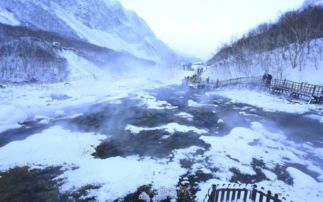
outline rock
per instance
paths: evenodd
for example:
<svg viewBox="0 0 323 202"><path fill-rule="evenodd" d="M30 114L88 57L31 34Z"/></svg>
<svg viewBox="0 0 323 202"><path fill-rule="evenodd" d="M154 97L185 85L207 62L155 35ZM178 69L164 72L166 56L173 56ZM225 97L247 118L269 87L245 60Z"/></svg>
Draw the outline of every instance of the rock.
<svg viewBox="0 0 323 202"><path fill-rule="evenodd" d="M65 94L52 93L50 96L52 100L66 100L71 98L71 97Z"/></svg>
<svg viewBox="0 0 323 202"><path fill-rule="evenodd" d="M224 124L224 121L221 119L220 118L217 122L217 124L222 125Z"/></svg>

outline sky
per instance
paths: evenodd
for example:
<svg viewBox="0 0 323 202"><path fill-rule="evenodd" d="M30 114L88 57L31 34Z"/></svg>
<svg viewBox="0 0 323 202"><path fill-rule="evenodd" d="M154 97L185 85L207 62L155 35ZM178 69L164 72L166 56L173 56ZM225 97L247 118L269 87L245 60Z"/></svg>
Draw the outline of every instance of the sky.
<svg viewBox="0 0 323 202"><path fill-rule="evenodd" d="M233 36L238 36L246 32L257 25L264 22L274 21L281 14L285 11L299 8L302 4L304 0L120 0L124 7L136 11L148 24L160 40L164 41L169 46L180 53L205 59L209 58L215 53L217 48L222 44L231 40Z"/></svg>

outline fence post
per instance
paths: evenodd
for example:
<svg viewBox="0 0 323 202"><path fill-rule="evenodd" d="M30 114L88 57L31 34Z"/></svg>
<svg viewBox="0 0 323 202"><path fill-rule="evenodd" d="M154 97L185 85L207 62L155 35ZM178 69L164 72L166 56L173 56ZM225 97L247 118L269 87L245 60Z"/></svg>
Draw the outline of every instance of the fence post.
<svg viewBox="0 0 323 202"><path fill-rule="evenodd" d="M314 96L315 95L316 85L313 87L312 96Z"/></svg>
<svg viewBox="0 0 323 202"><path fill-rule="evenodd" d="M215 196L214 201L211 202L218 202L219 197L219 193L218 190L215 190L214 195L215 193Z"/></svg>
<svg viewBox="0 0 323 202"><path fill-rule="evenodd" d="M243 201L246 202L247 200L248 192L249 192L246 188L244 189L243 190L244 194Z"/></svg>
<svg viewBox="0 0 323 202"><path fill-rule="evenodd" d="M220 200L221 202L224 201L225 190L223 188L221 191L221 195Z"/></svg>
<svg viewBox="0 0 323 202"><path fill-rule="evenodd" d="M266 202L270 202L272 197L271 191L268 191L266 197Z"/></svg>
<svg viewBox="0 0 323 202"><path fill-rule="evenodd" d="M263 202L263 199L265 195L263 192L259 192L260 196L259 197L259 202Z"/></svg>
<svg viewBox="0 0 323 202"><path fill-rule="evenodd" d="M240 199L241 197L241 190L240 189L236 192L238 192L237 195L237 199Z"/></svg>
<svg viewBox="0 0 323 202"><path fill-rule="evenodd" d="M230 201L230 199L231 189L227 189L226 200L226 201Z"/></svg>
<svg viewBox="0 0 323 202"><path fill-rule="evenodd" d="M232 198L233 201L237 200L236 195L236 191L237 193L236 189L233 189Z"/></svg>
<svg viewBox="0 0 323 202"><path fill-rule="evenodd" d="M255 185L254 184L253 189L251 195L251 200L254 201L256 200L257 189L256 191L257 186Z"/></svg>

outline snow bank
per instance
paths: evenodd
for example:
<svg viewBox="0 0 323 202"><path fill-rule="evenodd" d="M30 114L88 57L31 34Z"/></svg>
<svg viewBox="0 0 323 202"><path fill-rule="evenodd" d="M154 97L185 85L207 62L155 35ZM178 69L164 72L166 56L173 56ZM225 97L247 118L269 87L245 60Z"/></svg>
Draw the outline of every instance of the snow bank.
<svg viewBox="0 0 323 202"><path fill-rule="evenodd" d="M192 121L194 118L194 116L188 113L184 112L180 112L180 113L175 114L175 116L185 119L189 121Z"/></svg>
<svg viewBox="0 0 323 202"><path fill-rule="evenodd" d="M205 142L211 145L210 150L205 153L205 157L209 158L209 163L215 165L219 170L214 174L219 180L213 180L200 184L201 191L196 196L201 199L206 193L211 184L215 183L226 184L231 178L233 174L229 169L236 168L243 174L255 175L256 174L251 165L253 159L262 160L267 169L261 169L262 171L270 181L265 180L256 184L266 189L271 190L275 193L288 193L288 200L297 201L305 201L307 200L320 202L323 196L322 187L322 183L292 167L286 169L293 179L294 184L291 186L277 179L276 175L273 171L276 165L284 165L289 163L294 164L299 164L303 165L313 172L322 173L322 169L313 168L316 163L307 159L306 154L314 152L318 152L313 147L301 145L286 140L285 136L281 134L269 131L260 123L255 122L251 124L251 128L241 128L243 127L234 128L228 135L223 137L205 136L199 137Z"/></svg>
<svg viewBox="0 0 323 202"><path fill-rule="evenodd" d="M193 132L197 134L207 134L208 132L208 130L204 129L199 129L195 127L191 126L179 125L181 124L175 123L170 123L162 126L150 128L140 127L129 125L126 126L126 130L129 130L131 133L136 134L140 133L142 131L147 131L160 130L164 130L169 133L172 134L173 134L176 132L183 132L181 133Z"/></svg>
<svg viewBox="0 0 323 202"><path fill-rule="evenodd" d="M103 70L99 68L95 65L81 57L75 54L74 52L70 51L64 51L63 50L62 55L68 62L70 73L68 79L68 81L80 80L89 79L99 79L108 78L108 73Z"/></svg>
<svg viewBox="0 0 323 202"><path fill-rule="evenodd" d="M209 104L202 104L197 102L193 100L188 100L188 106L191 107L198 107L196 108L201 107L209 106Z"/></svg>
<svg viewBox="0 0 323 202"><path fill-rule="evenodd" d="M169 103L165 101L157 100L154 96L147 94L149 93L143 92L139 92L135 95L134 99L139 99L141 101L141 105L145 106L149 109L155 109L159 110L166 109L176 109L177 107L178 106L173 106Z"/></svg>
<svg viewBox="0 0 323 202"><path fill-rule="evenodd" d="M20 22L14 17L13 13L12 13L9 11L5 9L0 8L0 23L16 26L20 25Z"/></svg>
<svg viewBox="0 0 323 202"><path fill-rule="evenodd" d="M278 111L292 113L297 113L302 114L311 110L315 108L315 105L311 105L300 103L292 103L287 100L284 98L280 98L276 96L271 95L267 93L254 91L250 90L228 89L225 89L225 90L208 93L208 95L210 95L214 94L230 98L232 102L239 103L243 103L255 106L261 108L266 111L270 111L273 112Z"/></svg>
<svg viewBox="0 0 323 202"><path fill-rule="evenodd" d="M19 127L19 123L25 121L27 118L27 114L22 110L18 107L9 105L10 106L5 106L1 108L0 119L0 132L2 132L9 129Z"/></svg>
<svg viewBox="0 0 323 202"><path fill-rule="evenodd" d="M309 42L309 46L312 50L308 53L298 57L302 57L302 65L300 69L300 64L297 64L297 67L292 67L290 59L288 59L290 54L294 55L288 52L285 47L278 48L271 51L259 53L260 54L250 54L244 58L248 61L243 64L237 64L237 60L233 59L234 55L230 56L227 60L218 60L210 67L207 70L204 74L204 76L209 76L213 80L225 80L235 78L257 76L262 76L267 70L272 75L274 79L285 79L298 82L301 82L319 85L323 85L322 74L323 76L323 63L322 52L323 38L318 38ZM321 0L308 0L311 1L316 1L312 5L318 4L323 5ZM282 52L284 52L285 57L282 56Z"/></svg>

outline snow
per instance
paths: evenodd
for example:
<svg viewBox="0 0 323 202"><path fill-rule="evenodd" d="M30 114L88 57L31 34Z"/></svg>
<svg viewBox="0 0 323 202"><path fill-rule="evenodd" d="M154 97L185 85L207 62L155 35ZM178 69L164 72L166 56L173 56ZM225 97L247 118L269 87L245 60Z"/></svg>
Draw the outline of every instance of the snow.
<svg viewBox="0 0 323 202"><path fill-rule="evenodd" d="M206 136L202 136L201 139L212 146L204 155L210 158L210 163L214 163L219 170L215 173L215 177L219 177L219 180L213 180L200 185L201 191L196 195L201 198L205 195L208 188L214 183L226 184L232 175L229 169L233 167L237 168L241 173L248 174L255 174L251 167L251 163L254 158L262 160L269 169L273 169L276 164L283 165L287 163L304 164L310 171L314 162L307 160L304 152L321 152L309 147L306 149L301 145L287 141L283 135L268 131L263 125L257 122L251 123L251 128L245 128L241 127L235 128L226 136L222 137ZM276 191L276 193L280 193L284 191L289 194L288 199L294 201L303 201L306 199L312 199L309 201L320 201L323 196L322 183L300 171L290 166L287 171L293 179L294 185L290 186L278 180L276 175L271 171L263 168L262 171L271 181L262 181L256 184L262 186L269 190ZM322 173L322 169L319 169L318 173Z"/></svg>
<svg viewBox="0 0 323 202"><path fill-rule="evenodd" d="M276 193L287 192L291 195L287 198L296 202L306 199L317 202L322 198L322 182L318 182L320 175L317 180L290 166L287 170L294 180L294 185L290 186L279 180L272 170L276 164L283 165L287 163L297 163L303 165L313 172L323 173L323 170L315 166L315 162L307 159L306 153L317 153L318 158L323 160L322 151L309 145L298 144L288 141L284 135L267 130L261 123L253 122L249 128L239 127L232 129L230 133L223 137L207 136L207 131L193 127L172 123L154 128L145 128L129 125L125 128L135 134L143 130L165 130L171 133L194 131L201 134L206 133L199 138L211 146L209 150L194 146L183 149L174 150L172 160L167 159L152 159L148 157L129 156L125 157L116 157L105 159L96 159L91 156L96 146L107 137L99 134L79 132L75 132L56 126L22 140L9 143L0 149L0 170L4 171L14 167L27 165L31 167L63 166L65 172L56 178L62 180L61 191L75 191L81 187L89 184L100 185L99 189L89 191L88 197L94 196L97 201L106 201L121 197L133 192L140 186L152 184L153 188L158 190L156 198L161 200L170 195L176 200L176 187L179 177L187 171L180 166L180 159L193 159L197 162L193 165L192 170L201 170L205 173L211 173L217 178L199 184L200 191L196 194L198 201L202 201L212 184L227 183L233 175L229 168L237 168L243 174L256 175L250 164L254 158L263 160L267 168L262 170L269 180L262 181L257 184ZM220 169L216 172L210 171L206 165ZM48 119L48 117L37 115L34 119ZM201 149L205 151L202 155L196 155L196 152ZM208 159L206 164L200 163L206 159Z"/></svg>
<svg viewBox="0 0 323 202"><path fill-rule="evenodd" d="M73 8L69 9L65 8L58 4L52 4L56 16L63 21L77 33L82 38L87 40L91 43L99 46L103 46L118 51L125 51L130 53L137 57L156 61L160 61L162 51L169 52L168 54L172 54L170 48L169 50L158 43L151 43L149 42L158 40L149 39L155 37L147 27L143 25L144 21L139 20L139 18L136 14L133 20L134 16L131 11L122 11L123 9L119 2L115 1L103 1L114 13L117 19L119 14L124 18L116 21L119 23L112 25L110 29L103 29L95 26L98 25L93 24L91 20L85 23L81 15L75 14ZM156 54L156 51L154 52L149 49L152 47L160 52ZM141 37L140 33L145 33L145 37ZM143 30L136 30L138 26ZM128 33L124 35L121 35L122 32ZM88 9L91 14L92 9ZM126 13L116 13L121 11ZM129 19L124 19L126 15ZM135 22L139 24L130 24Z"/></svg>
<svg viewBox="0 0 323 202"><path fill-rule="evenodd" d="M208 130L204 129L199 129L195 127L183 125L181 125L177 123L170 123L162 126L150 128L140 127L129 125L126 126L126 130L129 130L131 133L136 134L140 133L142 131L149 131L160 130L164 130L169 133L172 134L173 134L176 132L183 132L181 133L193 132L197 134L207 134L208 132Z"/></svg>
<svg viewBox="0 0 323 202"><path fill-rule="evenodd" d="M69 68L70 72L69 77L67 81L77 81L87 79L100 79L107 78L109 74L105 71L99 68L95 65L81 57L77 55L72 51L63 51L61 55L68 61Z"/></svg>
<svg viewBox="0 0 323 202"><path fill-rule="evenodd" d="M137 188L143 185L147 185L153 183L153 188L175 190L178 178L184 171L180 166L178 162L169 162L163 159L155 160L148 158L143 159L136 156L131 156L126 158L118 157L103 159L96 159L90 155L94 152L94 147L98 145L106 137L102 135L97 135L89 133L72 132L69 130L58 127L53 127L41 133L33 135L22 141L18 141L12 142L0 149L0 170L3 171L16 166L28 166L37 168L51 166L64 166L65 172L56 178L64 180L60 191L74 191L86 185L92 184L101 185L99 189L90 191L89 196L95 196L98 201L103 201L115 199L136 191Z"/></svg>
<svg viewBox="0 0 323 202"><path fill-rule="evenodd" d="M188 100L188 106L191 107L198 107L196 108L200 107L207 106L207 104L202 104L197 102L193 100Z"/></svg>
<svg viewBox="0 0 323 202"><path fill-rule="evenodd" d="M9 11L6 9L4 9L0 8L0 23L16 26L21 24L20 23L15 17L14 14Z"/></svg>
<svg viewBox="0 0 323 202"><path fill-rule="evenodd" d="M316 68L310 64L307 66L305 70L301 71L300 71L297 69L288 69L285 74L287 79L290 80L298 82L303 82L312 84L323 85L322 77L323 73L322 62L321 62L318 68Z"/></svg>
<svg viewBox="0 0 323 202"><path fill-rule="evenodd" d="M311 115L306 115L306 117L319 121L321 123L323 123L323 116L322 115L310 114Z"/></svg>
<svg viewBox="0 0 323 202"><path fill-rule="evenodd" d="M147 94L149 93L143 92L137 92L135 95L134 99L140 100L142 105L147 107L149 109L155 109L159 110L166 109L175 109L178 107L174 106L173 106L169 103L165 101L157 100L154 96Z"/></svg>
<svg viewBox="0 0 323 202"><path fill-rule="evenodd" d="M64 0L51 1L45 0L30 0L26 1L18 0L12 0L8 1L2 1L0 5L0 21L6 24L17 25L21 22L25 25L42 30L58 33L64 36L75 38L78 37L98 46L115 50L123 53L127 53L138 58L165 64L175 64L179 59L176 53L160 40L156 36L145 21L133 11L125 9L118 0L95 0L97 1L72 0L68 1Z"/></svg>
<svg viewBox="0 0 323 202"><path fill-rule="evenodd" d="M303 10L310 6L323 6L323 0L305 0L303 4L300 9L301 10Z"/></svg>
<svg viewBox="0 0 323 202"><path fill-rule="evenodd" d="M18 122L22 122L35 116L36 115L52 117L63 115L62 111L66 111L71 108L85 108L93 103L110 102L116 102L121 98L127 97L129 94L133 94L135 99L139 100L143 105L150 109L175 109L176 107L171 105L167 102L158 100L142 90L167 86L181 83L181 78L187 75L187 72L175 69L159 68L155 68L148 70L144 69L140 71L145 71L145 78L140 72L136 73L129 73L129 75L120 77L112 76L108 76L95 68L90 67L91 64L85 63L71 51L63 53L69 58L69 64L72 74L68 83L53 83L14 85L6 85L6 88L0 90L0 121L0 126L2 131L13 127L19 127ZM69 99L52 99L52 95L63 95ZM9 113L11 118L7 118Z"/></svg>
<svg viewBox="0 0 323 202"><path fill-rule="evenodd" d="M290 53L283 48L278 48L274 50L268 52L264 52L257 54L250 54L246 58L249 64L244 66L246 64L237 64L232 61L233 56L225 61L220 60L211 66L209 67L200 66L207 70L202 74L206 77L210 77L211 80L226 80L234 78L247 77L261 77L267 70L273 77L273 79L285 79L297 82L301 82L313 84L318 85L323 85L322 74L323 76L323 60L321 56L322 54L321 48L323 44L323 38L319 38L313 40L309 42L309 47L311 47L311 51L310 54L306 54L304 57L302 69L298 65L296 68L292 68L290 62L287 58ZM266 57L268 61L263 64L261 63L263 57ZM285 54L286 58L282 58L282 50ZM277 63L281 64L277 67ZM321 3L323 1L316 1ZM293 44L289 45L292 46Z"/></svg>
<svg viewBox="0 0 323 202"><path fill-rule="evenodd" d="M19 127L19 123L24 121L27 117L27 114L22 110L18 107L13 105L6 105L1 108L0 119L0 132L2 132L6 130Z"/></svg>
<svg viewBox="0 0 323 202"><path fill-rule="evenodd" d="M214 92L206 94L209 95L218 95L226 97L230 99L235 103L243 103L255 106L261 108L266 111L277 112L283 112L303 114L311 110L316 108L316 106L303 103L292 103L284 98L277 97L265 92L261 92L257 91L240 89L224 89L226 90L221 90Z"/></svg>
<svg viewBox="0 0 323 202"><path fill-rule="evenodd" d="M180 112L180 113L175 114L175 116L185 119L189 121L192 121L194 118L194 116L188 113L184 112Z"/></svg>
<svg viewBox="0 0 323 202"><path fill-rule="evenodd" d="M217 124L224 124L224 121L221 119L220 118L217 122Z"/></svg>

